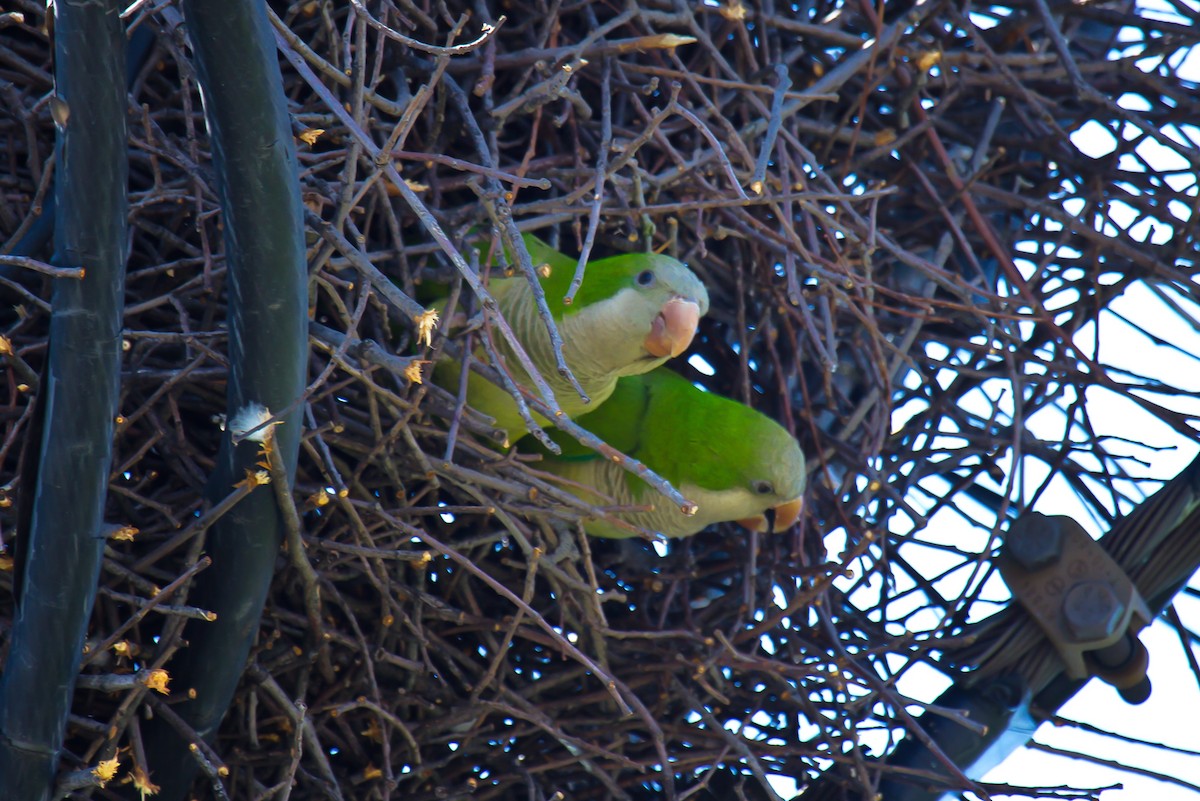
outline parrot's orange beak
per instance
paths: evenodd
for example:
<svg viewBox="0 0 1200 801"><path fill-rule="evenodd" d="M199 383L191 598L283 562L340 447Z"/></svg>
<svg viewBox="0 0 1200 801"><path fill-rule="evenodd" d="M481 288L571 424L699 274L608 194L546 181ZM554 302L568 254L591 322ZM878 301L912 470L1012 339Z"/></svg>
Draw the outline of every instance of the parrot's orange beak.
<svg viewBox="0 0 1200 801"><path fill-rule="evenodd" d="M765 513L736 521L745 528L755 531L767 533L781 532L789 528L796 523L802 510L803 498L797 498L777 506Z"/></svg>
<svg viewBox="0 0 1200 801"><path fill-rule="evenodd" d="M651 329L644 341L644 348L655 357L675 357L684 352L690 345L696 332L700 316L700 308L697 302L679 297L674 297L665 304L653 321Z"/></svg>

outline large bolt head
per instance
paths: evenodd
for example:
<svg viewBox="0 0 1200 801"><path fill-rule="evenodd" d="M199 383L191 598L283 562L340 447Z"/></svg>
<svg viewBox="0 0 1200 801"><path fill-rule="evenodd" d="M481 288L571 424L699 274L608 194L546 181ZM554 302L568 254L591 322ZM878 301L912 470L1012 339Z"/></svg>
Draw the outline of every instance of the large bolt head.
<svg viewBox="0 0 1200 801"><path fill-rule="evenodd" d="M1101 580L1088 580L1078 582L1069 589L1063 599L1062 610L1068 629L1075 638L1083 642L1093 642L1107 639L1117 632L1125 613L1125 606L1109 582Z"/></svg>
<svg viewBox="0 0 1200 801"><path fill-rule="evenodd" d="M1012 524L1005 537L1005 552L1018 564L1027 571L1036 571L1054 564L1062 554L1064 542L1062 522L1055 517L1051 517L1035 512L1023 516Z"/></svg>

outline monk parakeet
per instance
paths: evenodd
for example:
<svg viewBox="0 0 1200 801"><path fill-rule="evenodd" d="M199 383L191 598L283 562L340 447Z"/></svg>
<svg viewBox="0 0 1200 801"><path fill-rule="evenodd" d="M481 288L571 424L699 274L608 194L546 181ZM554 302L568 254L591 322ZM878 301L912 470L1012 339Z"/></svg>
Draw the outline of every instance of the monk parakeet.
<svg viewBox="0 0 1200 801"><path fill-rule="evenodd" d="M539 274L548 305L562 339L564 359L592 402L586 405L564 377L558 375L548 332L538 313L531 289L524 275L493 279L489 286L503 316L571 419L605 403L620 377L647 372L688 349L700 319L708 310L709 300L704 285L686 265L669 256L647 253L623 254L588 262L584 282L570 305L562 303L575 274L576 260L560 253L530 233L522 237ZM494 418L513 443L527 432L515 402L504 388L473 374L469 377L467 400L472 407ZM516 383L529 387L534 385L502 337L496 336L492 340ZM452 360L444 360L434 372L435 382L456 392L461 368Z"/></svg>
<svg viewBox="0 0 1200 801"><path fill-rule="evenodd" d="M791 526L799 517L806 480L805 458L795 438L776 421L743 404L703 390L665 367L645 374L622 378L604 406L578 419L578 424L667 479L699 508L695 515L687 516L638 477L558 431L551 435L564 451L560 457L545 455L544 469L572 482L565 487L596 506L653 506L652 511L616 512L613 516L640 528L659 532L668 537L687 537L716 522L735 521L757 531L779 531ZM623 538L637 535L605 518L585 521L585 531L596 536Z"/></svg>

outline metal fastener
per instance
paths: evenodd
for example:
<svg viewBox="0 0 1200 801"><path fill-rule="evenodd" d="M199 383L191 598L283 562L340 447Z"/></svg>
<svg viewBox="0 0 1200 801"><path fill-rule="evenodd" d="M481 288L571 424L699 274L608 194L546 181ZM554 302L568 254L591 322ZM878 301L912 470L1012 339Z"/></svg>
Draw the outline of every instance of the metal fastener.
<svg viewBox="0 0 1200 801"><path fill-rule="evenodd" d="M1087 642L1107 639L1117 632L1124 616L1125 607L1109 582L1101 580L1087 580L1078 582L1067 591L1062 603L1062 609L1068 629L1075 638Z"/></svg>
<svg viewBox="0 0 1200 801"><path fill-rule="evenodd" d="M1054 564L1062 554L1064 538L1060 520L1037 513L1031 513L1014 522L1005 537L1005 552L1017 563L1027 571L1036 571Z"/></svg>

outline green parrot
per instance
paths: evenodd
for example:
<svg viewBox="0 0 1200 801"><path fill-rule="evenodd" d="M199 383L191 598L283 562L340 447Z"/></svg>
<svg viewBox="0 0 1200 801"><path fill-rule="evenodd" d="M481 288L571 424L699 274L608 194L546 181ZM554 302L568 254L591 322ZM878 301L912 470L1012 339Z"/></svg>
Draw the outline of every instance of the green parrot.
<svg viewBox="0 0 1200 801"><path fill-rule="evenodd" d="M776 421L743 404L706 391L665 367L645 374L622 378L604 406L578 419L577 423L626 455L634 457L668 481L699 507L695 515L687 516L638 477L560 432L551 433L563 452L558 458L537 447L544 455L544 469L573 483L566 488L594 505L653 506L652 510L613 513L615 519L674 538L694 535L712 523L735 521L756 531L782 531L798 520L806 481L805 458L795 438ZM608 519L585 520L584 529L593 536L622 538L638 535Z"/></svg>
<svg viewBox="0 0 1200 801"><path fill-rule="evenodd" d="M602 405L611 394L619 377L647 372L688 349L700 319L708 310L709 300L705 287L688 267L670 256L647 253L623 254L588 262L584 282L570 305L562 303L575 274L576 260L558 252L532 234L522 236L538 271L547 302L562 339L564 359L591 400L588 405L557 371L549 335L538 313L531 289L524 275L492 279L489 288L500 310L568 417L572 419ZM515 401L506 390L473 373L468 378L467 400L470 406L494 418L512 443L527 432ZM532 381L502 337L492 336L497 350L517 384L532 387ZM457 393L461 371L459 362L445 358L434 370L434 383Z"/></svg>

